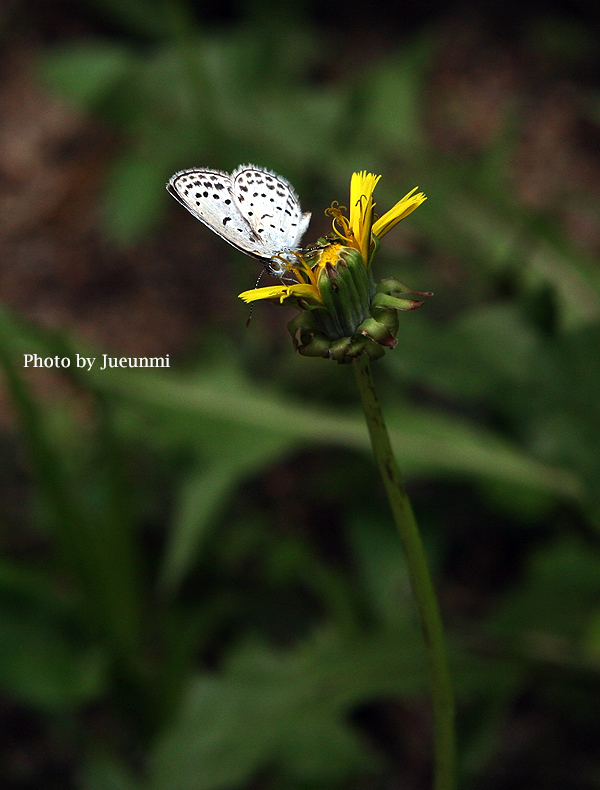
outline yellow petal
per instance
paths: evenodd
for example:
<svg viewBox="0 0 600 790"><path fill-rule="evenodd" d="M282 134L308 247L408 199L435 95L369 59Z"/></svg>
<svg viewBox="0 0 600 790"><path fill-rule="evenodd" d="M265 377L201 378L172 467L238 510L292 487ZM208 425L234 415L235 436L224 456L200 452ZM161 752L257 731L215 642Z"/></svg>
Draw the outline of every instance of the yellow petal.
<svg viewBox="0 0 600 790"><path fill-rule="evenodd" d="M303 283L298 283L287 286L287 298L300 298L305 300L314 304L322 304L322 300L318 291L315 285ZM284 297L280 298L282 302Z"/></svg>
<svg viewBox="0 0 600 790"><path fill-rule="evenodd" d="M350 192L350 226L357 247L360 251L366 264L368 262L371 237L372 214L374 206L373 195L374 189L381 177L364 171L352 174Z"/></svg>
<svg viewBox="0 0 600 790"><path fill-rule="evenodd" d="M381 237L424 202L428 198L422 193L414 194L419 187L416 187L404 197L391 209L373 224L372 231L376 236Z"/></svg>
<svg viewBox="0 0 600 790"><path fill-rule="evenodd" d="M350 210L351 224L354 228L353 218L363 212L363 206L372 205L372 198L374 190L381 176L368 173L366 171L354 172L351 179L350 194Z"/></svg>
<svg viewBox="0 0 600 790"><path fill-rule="evenodd" d="M302 298L315 303L322 303L317 290L314 285L297 283L288 286L278 285L252 289L239 294L239 298L248 303L259 300L274 299L281 303L288 298Z"/></svg>
<svg viewBox="0 0 600 790"><path fill-rule="evenodd" d="M268 287L256 288L251 290L245 291L238 296L247 303L248 303L258 300L276 298L287 292L287 286L270 286Z"/></svg>

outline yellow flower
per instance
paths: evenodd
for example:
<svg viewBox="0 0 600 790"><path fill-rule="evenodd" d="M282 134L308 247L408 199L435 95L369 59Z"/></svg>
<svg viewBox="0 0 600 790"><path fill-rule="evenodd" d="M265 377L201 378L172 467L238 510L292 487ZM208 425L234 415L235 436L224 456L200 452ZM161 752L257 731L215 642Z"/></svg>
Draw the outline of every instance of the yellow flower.
<svg viewBox="0 0 600 790"><path fill-rule="evenodd" d="M298 280L286 285L276 285L245 291L238 296L247 303L265 299L281 303L296 302L300 308L324 304L319 282L325 272L336 266L340 258L338 254L343 247L349 247L359 251L365 267L369 268L376 243L375 239L381 237L426 200L426 196L415 188L379 219L374 219L374 207L373 192L381 176L361 171L352 175L350 189L350 204L349 219L343 212L343 208L336 202L325 212L333 218L333 229L336 239L317 251L313 256L296 254L296 263L285 262L289 272Z"/></svg>
<svg viewBox="0 0 600 790"><path fill-rule="evenodd" d="M414 189L379 219L375 218L373 192L381 176L363 172L353 174L350 187L350 209L347 217L344 209L335 201L325 213L332 217L333 233L303 253L281 254L286 271L281 284L246 291L239 295L246 303L264 299L294 306L301 312L287 325L295 347L303 355L325 357L346 363L365 352L372 360L384 355L386 348L395 348L399 323L398 312L417 309L422 303L422 298L431 294L415 292L393 278L387 278L376 284L373 277L370 264L381 237L422 203L427 197Z"/></svg>

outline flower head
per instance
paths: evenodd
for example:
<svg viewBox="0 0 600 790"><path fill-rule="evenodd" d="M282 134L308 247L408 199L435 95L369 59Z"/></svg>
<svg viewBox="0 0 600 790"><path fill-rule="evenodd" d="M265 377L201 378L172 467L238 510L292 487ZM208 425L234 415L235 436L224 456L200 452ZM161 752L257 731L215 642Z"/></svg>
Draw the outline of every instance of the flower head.
<svg viewBox="0 0 600 790"><path fill-rule="evenodd" d="M414 189L380 218L375 219L373 193L376 185L381 177L362 171L353 174L351 179L349 217L345 213L346 209L335 202L325 212L332 217L333 233L302 253L294 253L295 262L283 258L285 267L293 279L289 283L253 289L239 295L246 303L264 299L284 304L292 304L302 312L288 326L296 347L303 354L333 357L339 361L348 361L362 353L368 353L371 358L383 355L385 346L392 348L396 345L395 334L398 327L397 311L416 309L423 302L406 296L426 296L431 294L413 292L391 277L376 286L371 271L371 263L381 237L426 200L426 196Z"/></svg>

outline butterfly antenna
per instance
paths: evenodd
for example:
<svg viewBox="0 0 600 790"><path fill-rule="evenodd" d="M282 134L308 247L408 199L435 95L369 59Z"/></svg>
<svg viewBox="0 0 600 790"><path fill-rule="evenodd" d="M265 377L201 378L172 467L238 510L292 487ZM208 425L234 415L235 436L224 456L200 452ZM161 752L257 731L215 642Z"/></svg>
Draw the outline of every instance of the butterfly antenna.
<svg viewBox="0 0 600 790"><path fill-rule="evenodd" d="M253 312L254 302L250 305L250 309L248 317L246 324L246 328L248 328L250 324ZM260 281L265 271L264 268L260 273L255 284L255 289L257 288Z"/></svg>

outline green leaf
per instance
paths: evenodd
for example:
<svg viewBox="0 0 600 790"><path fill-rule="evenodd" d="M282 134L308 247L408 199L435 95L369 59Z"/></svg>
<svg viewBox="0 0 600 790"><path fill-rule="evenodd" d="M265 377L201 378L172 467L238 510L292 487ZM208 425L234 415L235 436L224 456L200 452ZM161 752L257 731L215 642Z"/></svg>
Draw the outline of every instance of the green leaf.
<svg viewBox="0 0 600 790"><path fill-rule="evenodd" d="M349 540L353 550L353 556L364 592L379 622L390 624L397 622L399 613L413 606L407 565L397 531L385 513L385 521L375 513L356 513L350 516Z"/></svg>
<svg viewBox="0 0 600 790"><path fill-rule="evenodd" d="M507 634L511 634L543 657L548 649L551 659L557 646L566 645L568 640L574 646L580 643L596 610L597 595L600 584L600 557L596 550L572 538L567 538L543 547L533 556L526 571L524 582L514 593L506 598L493 621L491 629Z"/></svg>
<svg viewBox="0 0 600 790"><path fill-rule="evenodd" d="M447 396L464 400L492 400L501 402L510 396L516 387L522 387L529 378L532 361L541 341L532 326L528 325L515 305L502 304L477 308L463 313L452 323L439 328L423 313L402 324L401 333L403 347L400 353L386 356L385 364L392 373L400 379L428 387Z"/></svg>
<svg viewBox="0 0 600 790"><path fill-rule="evenodd" d="M149 146L144 146L141 150L128 152L114 162L106 184L105 218L107 229L114 239L124 244L130 244L140 239L159 218L164 200L165 168L162 156L156 156Z"/></svg>
<svg viewBox="0 0 600 790"><path fill-rule="evenodd" d="M82 704L98 697L104 690L106 682L104 659L97 649L91 647L85 640L83 624L79 622L75 612L56 592L53 586L44 577L3 562L0 566L0 687L17 699L46 708L59 708Z"/></svg>
<svg viewBox="0 0 600 790"><path fill-rule="evenodd" d="M220 442L215 442L210 453L211 458L207 467L194 471L182 484L173 522L168 534L159 585L166 591L174 591L196 560L202 544L207 538L209 530L221 509L228 503L235 488L243 478L257 468L266 466L282 454L290 445L285 438L269 435L258 431L241 428L230 436L221 433Z"/></svg>
<svg viewBox="0 0 600 790"><path fill-rule="evenodd" d="M133 62L133 58L125 46L112 43L103 43L94 41L57 48L48 54L42 62L42 74L55 89L59 90L78 104L88 109L95 107L125 78L129 75Z"/></svg>
<svg viewBox="0 0 600 790"><path fill-rule="evenodd" d="M431 63L434 40L429 29L403 47L401 55L395 54L386 61L377 63L368 76L366 90L364 119L370 132L384 150L400 151L411 153L422 150L424 145L423 114L423 102L422 97L426 73Z"/></svg>
<svg viewBox="0 0 600 790"><path fill-rule="evenodd" d="M113 755L94 755L85 762L80 774L80 790L142 790L143 785L132 776L129 770L119 763Z"/></svg>
<svg viewBox="0 0 600 790"><path fill-rule="evenodd" d="M318 408L303 406L244 380L229 370L222 368L204 372L201 379L150 372L142 376L126 371L92 372L85 377L101 390L169 411L194 415L215 425L239 426L260 431L272 437L285 438L295 446L321 444L347 447L370 452L369 440L362 418ZM440 412L406 405L401 410L387 409L391 439L401 467L409 474L437 473L505 480L551 492L558 496L576 499L581 496L581 484L575 476L564 470L541 463L497 434Z"/></svg>
<svg viewBox="0 0 600 790"><path fill-rule="evenodd" d="M20 336L17 322L13 323L5 310L0 310L0 360L22 429L34 476L55 531L62 564L73 581L84 605L90 631L101 634L114 651L114 655L133 675L139 672L142 627L141 594L138 560L133 544L132 525L126 505L127 497L116 455L114 430L101 397L97 405L99 451L104 454L95 473L104 483L101 513L94 513L86 504L50 428L52 412L44 407L31 395L16 362L18 358L14 346ZM62 358L67 350L59 338L55 343L55 352Z"/></svg>
<svg viewBox="0 0 600 790"><path fill-rule="evenodd" d="M80 376L92 389L136 406L143 405L179 420L183 417L188 420L185 435L188 444L209 452L222 441L225 431L231 436L239 430L258 432L266 442L281 442L281 450L318 445L346 447L370 454L370 444L362 416L300 404L294 400L285 398L268 387L260 387L248 380L223 359L220 365L192 375L121 369L79 371ZM580 478L568 470L542 462L499 434L437 410L404 404L390 407L384 403L392 443L402 469L409 475L436 474L474 479L497 480L529 487L571 500L580 500L584 491ZM6 311L0 314L0 323L12 336L12 352L57 353L57 346L43 333L27 331ZM74 357L76 351L90 357L90 351L71 345L68 352ZM59 352L63 355L67 346L61 341ZM189 422L192 417L197 422L193 428Z"/></svg>
<svg viewBox="0 0 600 790"><path fill-rule="evenodd" d="M196 678L188 689L182 709L172 727L157 745L150 763L150 787L154 790L214 790L236 786L249 779L261 768L270 765L292 780L307 782L326 779L333 781L372 767L378 762L347 721L353 707L380 695L407 695L419 690L422 679L422 656L414 630L406 628L402 631L345 642L334 633L323 633L293 651L280 654L253 643L237 650L222 675L207 675Z"/></svg>

